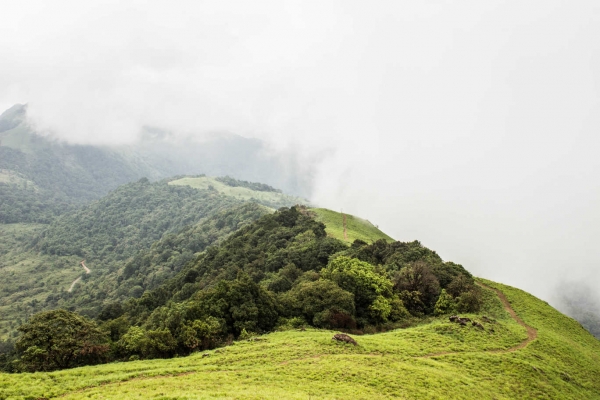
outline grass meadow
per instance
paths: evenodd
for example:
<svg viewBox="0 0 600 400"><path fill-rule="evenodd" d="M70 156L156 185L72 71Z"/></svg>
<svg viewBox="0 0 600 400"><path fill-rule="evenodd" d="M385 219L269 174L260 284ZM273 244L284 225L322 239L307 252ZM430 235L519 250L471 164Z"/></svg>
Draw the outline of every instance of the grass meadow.
<svg viewBox="0 0 600 400"><path fill-rule="evenodd" d="M310 210L316 213L316 219L326 225L326 231L328 235L337 239L350 243L357 239L370 243L380 239L390 242L395 241L391 237L381 231L369 221L350 215L346 214L346 223L347 237L344 239L343 226L343 214L330 210L322 208L315 208Z"/></svg>
<svg viewBox="0 0 600 400"><path fill-rule="evenodd" d="M229 186L211 177L204 176L202 177L186 177L169 182L169 185L176 185L189 186L193 188L206 190L212 187L220 193L241 200L254 200L261 203L272 205L289 206L297 204L306 204L307 200L277 192L266 192L253 190L245 187L235 187Z"/></svg>
<svg viewBox="0 0 600 400"><path fill-rule="evenodd" d="M446 316L433 319L424 324L383 333L355 336L359 346L354 346L331 341L332 331L316 330L275 332L219 349L180 358L151 360L117 363L46 373L0 375L0 399L62 398L67 399L235 399L375 399L394 398L417 399L515 399L536 398L589 399L600 398L600 343L575 321L561 314L542 301L518 289L482 280L486 284L502 291L524 322L537 330L537 338L522 349L516 349L527 337L526 329L509 316L494 291L485 289L486 305L482 312L497 321L484 323L485 331L469 326L463 327L449 322ZM476 319L481 320L480 315L470 315Z"/></svg>

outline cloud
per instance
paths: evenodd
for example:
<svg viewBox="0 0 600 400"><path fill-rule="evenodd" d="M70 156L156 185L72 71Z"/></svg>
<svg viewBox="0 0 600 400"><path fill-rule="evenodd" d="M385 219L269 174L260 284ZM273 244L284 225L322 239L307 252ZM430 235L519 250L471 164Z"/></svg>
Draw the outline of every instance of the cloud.
<svg viewBox="0 0 600 400"><path fill-rule="evenodd" d="M507 282L546 298L565 274L599 280L600 240L600 187L597 182L600 117L600 9L596 2L538 1L394 2L291 2L275 1L246 2L30 2L3 5L6 17L0 27L0 47L5 61L0 66L0 105L26 101L38 128L78 143L131 143L137 139L142 125L157 126L190 136L213 130L226 130L266 140L275 151L294 151L300 160L319 167L314 180L314 200L320 204L364 216L400 240L418 239L446 258L462 263L479 275Z"/></svg>

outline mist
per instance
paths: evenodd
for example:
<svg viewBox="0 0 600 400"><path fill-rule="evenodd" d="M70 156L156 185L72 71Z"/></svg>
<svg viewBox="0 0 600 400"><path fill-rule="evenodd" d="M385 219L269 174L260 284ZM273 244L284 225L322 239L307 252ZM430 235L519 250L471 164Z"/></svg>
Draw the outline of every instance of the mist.
<svg viewBox="0 0 600 400"><path fill-rule="evenodd" d="M209 132L226 131L263 140L273 153L290 152L312 175L312 203L367 218L396 239L404 241L419 240L446 259L460 263L476 275L514 285L552 302L558 285L565 279L597 285L600 280L600 186L598 182L600 136L600 6L596 1L545 1L383 2L281 2L128 2L26 1L3 5L3 23L0 27L0 109L6 109L16 103L28 103L28 113L37 130L76 144L136 144L145 125L167 130L183 138L201 138Z"/></svg>

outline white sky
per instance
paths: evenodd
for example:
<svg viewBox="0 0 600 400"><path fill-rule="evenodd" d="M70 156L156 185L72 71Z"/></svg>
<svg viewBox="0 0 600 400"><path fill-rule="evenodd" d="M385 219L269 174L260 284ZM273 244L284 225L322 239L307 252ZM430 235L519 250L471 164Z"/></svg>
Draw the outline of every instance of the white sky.
<svg viewBox="0 0 600 400"><path fill-rule="evenodd" d="M190 134L223 129L269 141L273 149L293 149L308 161L323 153L315 183L314 202L366 217L399 240L419 239L446 259L459 262L478 275L518 286L546 298L564 278L577 278L597 286L600 282L600 72L600 2L596 1L320 1L289 2L277 0L248 2L147 1L24 1L3 3L0 30L0 109L25 102L38 127L78 143L121 143L135 141L142 125L152 125Z"/></svg>

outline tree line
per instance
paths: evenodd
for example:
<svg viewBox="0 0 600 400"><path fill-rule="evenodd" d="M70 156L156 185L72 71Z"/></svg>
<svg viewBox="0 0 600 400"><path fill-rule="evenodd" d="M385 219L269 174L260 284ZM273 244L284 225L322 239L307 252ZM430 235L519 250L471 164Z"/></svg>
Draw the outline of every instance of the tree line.
<svg viewBox="0 0 600 400"><path fill-rule="evenodd" d="M45 311L34 316L19 328L21 335L15 344L14 359L6 364L14 370L52 370L109 361L176 356L218 346L233 340L288 327L309 326L360 333L393 329L425 316L455 312L476 312L481 305L482 295L471 275L460 265L444 261L434 252L415 242L386 243L382 240L370 244L357 240L350 246L325 234L325 226L311 218L300 206L281 209L241 228L219 245L212 246L184 266L178 274L153 290L146 291L138 298L106 304L95 320L64 310Z"/></svg>

